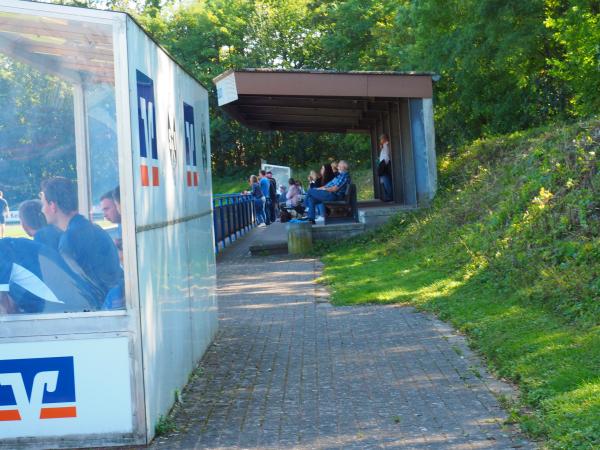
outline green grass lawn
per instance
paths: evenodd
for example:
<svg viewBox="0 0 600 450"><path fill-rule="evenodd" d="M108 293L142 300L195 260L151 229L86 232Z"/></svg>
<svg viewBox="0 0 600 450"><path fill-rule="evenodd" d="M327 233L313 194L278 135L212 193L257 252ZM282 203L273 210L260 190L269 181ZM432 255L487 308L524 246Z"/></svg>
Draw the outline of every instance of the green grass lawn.
<svg viewBox="0 0 600 450"><path fill-rule="evenodd" d="M495 373L516 383L522 395L518 402L509 406L512 419L519 421L525 431L552 449L600 449L600 195L600 167L597 154L600 147L600 122L593 121L573 126L540 129L478 142L440 161L440 172L443 188L430 209L399 216L379 231L344 242L326 245L321 248L325 265L323 281L331 286L334 304L405 303L434 313L467 334L473 347L483 355Z"/></svg>

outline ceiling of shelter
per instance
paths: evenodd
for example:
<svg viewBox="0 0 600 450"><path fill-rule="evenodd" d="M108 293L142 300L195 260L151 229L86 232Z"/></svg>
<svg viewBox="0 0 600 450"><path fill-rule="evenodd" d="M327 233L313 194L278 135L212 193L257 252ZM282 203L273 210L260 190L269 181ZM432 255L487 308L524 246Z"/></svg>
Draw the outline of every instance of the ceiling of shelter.
<svg viewBox="0 0 600 450"><path fill-rule="evenodd" d="M0 12L0 53L32 66L42 72L50 73L75 83L107 83L114 84L114 64L112 34L112 27L84 21Z"/></svg>
<svg viewBox="0 0 600 450"><path fill-rule="evenodd" d="M249 127L264 130L299 131L344 132L359 132L369 130L384 113L388 111L388 102L383 100L378 101L359 98L313 97L239 95L238 100L232 104L224 105L223 108L233 117Z"/></svg>
<svg viewBox="0 0 600 450"><path fill-rule="evenodd" d="M239 71L229 71L213 79L218 89L226 90L219 102L224 110L231 116L248 127L263 130L330 132L342 133L353 132L366 132L386 117L392 104L402 98L430 98L432 94L432 74L420 74L360 72L345 73L321 71L292 71L247 69Z"/></svg>

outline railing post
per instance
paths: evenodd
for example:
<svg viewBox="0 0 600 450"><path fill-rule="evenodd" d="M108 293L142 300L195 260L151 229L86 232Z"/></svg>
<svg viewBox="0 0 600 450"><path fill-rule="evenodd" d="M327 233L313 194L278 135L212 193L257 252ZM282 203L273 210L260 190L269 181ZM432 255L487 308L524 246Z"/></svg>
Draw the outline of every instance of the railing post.
<svg viewBox="0 0 600 450"><path fill-rule="evenodd" d="M217 228L217 217L216 212L217 214L216 207L216 200L213 196L212 200L213 214L213 230L215 245L215 254L219 253L218 237Z"/></svg>
<svg viewBox="0 0 600 450"><path fill-rule="evenodd" d="M230 195L227 199L227 204L228 204L227 208L228 214L228 233L230 245L233 241L232 236L232 227L233 217L232 219L233 214L232 207L231 208L232 202L231 204L232 199Z"/></svg>
<svg viewBox="0 0 600 450"><path fill-rule="evenodd" d="M224 249L226 245L225 232L225 223L224 218L223 203L223 199L221 196L219 199L219 206L220 222L221 234L223 246Z"/></svg>

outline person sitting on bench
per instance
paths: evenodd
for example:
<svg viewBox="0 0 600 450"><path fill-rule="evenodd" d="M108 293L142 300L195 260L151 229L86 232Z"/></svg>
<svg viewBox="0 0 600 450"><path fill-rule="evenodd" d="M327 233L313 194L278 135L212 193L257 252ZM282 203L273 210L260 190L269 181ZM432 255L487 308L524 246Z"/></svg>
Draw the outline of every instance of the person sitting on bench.
<svg viewBox="0 0 600 450"><path fill-rule="evenodd" d="M342 159L338 164L338 175L332 180L324 186L319 188L310 188L306 197L306 204L308 212L306 219L312 223L315 223L316 215L316 209L322 206L323 202L336 201L343 199L350 184L351 180L348 170L348 163ZM323 215L321 210L320 216Z"/></svg>

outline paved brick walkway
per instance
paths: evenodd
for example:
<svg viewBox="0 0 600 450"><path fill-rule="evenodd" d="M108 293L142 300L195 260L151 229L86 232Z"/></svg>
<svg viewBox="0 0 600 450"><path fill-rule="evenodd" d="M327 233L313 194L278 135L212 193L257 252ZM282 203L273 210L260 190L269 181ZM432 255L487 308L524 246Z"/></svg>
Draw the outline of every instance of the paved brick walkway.
<svg viewBox="0 0 600 450"><path fill-rule="evenodd" d="M314 448L489 449L534 448L503 423L507 416L490 391L511 394L509 387L492 379L465 345L465 341L442 322L407 307L384 306L335 308L328 304L326 294L313 282L320 269L318 262L308 259L291 259L287 257L247 257L247 247L255 238L247 236L221 257L218 268L220 313L220 332L201 364L198 376L184 392L183 403L175 412L178 432L155 439L152 449L227 448Z"/></svg>

